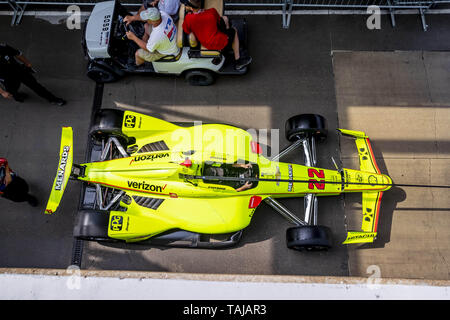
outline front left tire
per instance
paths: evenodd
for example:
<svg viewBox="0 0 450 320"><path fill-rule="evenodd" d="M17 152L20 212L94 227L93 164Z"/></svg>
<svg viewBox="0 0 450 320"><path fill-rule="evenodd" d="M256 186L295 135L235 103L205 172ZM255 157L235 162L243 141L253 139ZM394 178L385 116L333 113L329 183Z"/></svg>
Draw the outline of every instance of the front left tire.
<svg viewBox="0 0 450 320"><path fill-rule="evenodd" d="M118 76L112 71L104 68L98 65L92 64L88 67L87 75L88 77L97 83L109 83L114 82L118 80Z"/></svg>

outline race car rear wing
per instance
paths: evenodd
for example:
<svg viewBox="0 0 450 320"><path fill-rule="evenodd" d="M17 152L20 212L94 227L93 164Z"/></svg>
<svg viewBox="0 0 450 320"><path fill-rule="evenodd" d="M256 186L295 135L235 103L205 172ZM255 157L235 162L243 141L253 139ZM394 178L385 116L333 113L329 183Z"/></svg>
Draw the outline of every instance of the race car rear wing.
<svg viewBox="0 0 450 320"><path fill-rule="evenodd" d="M381 199L384 191L390 188L392 182L390 178L385 175L382 175L376 162L369 139L364 132L341 129L337 129L343 134L355 138L355 141L358 152L360 169L363 173L367 173L368 177L373 179L379 183L380 177L381 179L381 187L374 185L373 190L366 190L362 192L362 205L363 215L361 231L348 231L346 240L343 242L344 244L357 243L371 243L376 239L377 233L377 228L380 209ZM384 183L386 183L386 187L382 185Z"/></svg>
<svg viewBox="0 0 450 320"><path fill-rule="evenodd" d="M55 212L61 200L72 170L73 162L73 131L71 127L63 127L62 132L60 150L60 154L57 173L55 178L53 184L48 202L45 211L46 214L51 214Z"/></svg>

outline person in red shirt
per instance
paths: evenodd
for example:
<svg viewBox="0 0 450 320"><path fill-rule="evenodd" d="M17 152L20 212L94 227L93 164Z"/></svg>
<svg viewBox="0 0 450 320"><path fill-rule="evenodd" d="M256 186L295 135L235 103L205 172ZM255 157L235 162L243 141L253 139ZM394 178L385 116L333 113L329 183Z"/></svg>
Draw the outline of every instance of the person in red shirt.
<svg viewBox="0 0 450 320"><path fill-rule="evenodd" d="M193 33L199 42L208 50L216 50L225 52L231 49L233 50L235 61L235 67L238 71L250 64L252 60L251 57L241 57L240 52L239 38L236 29L230 26L227 16L221 17L220 16L215 8L211 8L206 10L201 9L201 0L181 0L181 2L185 4L186 10L190 13L185 16L183 24L183 31L188 34Z"/></svg>

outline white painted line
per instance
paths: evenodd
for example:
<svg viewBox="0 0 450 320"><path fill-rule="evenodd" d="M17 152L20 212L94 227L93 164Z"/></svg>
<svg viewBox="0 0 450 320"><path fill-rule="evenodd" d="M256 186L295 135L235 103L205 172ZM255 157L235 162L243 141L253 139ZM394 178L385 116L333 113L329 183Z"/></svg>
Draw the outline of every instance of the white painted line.
<svg viewBox="0 0 450 320"><path fill-rule="evenodd" d="M17 300L25 299L42 300L62 300L73 299L77 300L120 299L217 300L313 300L319 299L328 300L344 299L355 300L391 300L396 299L417 300L448 300L450 297L449 286L433 286L425 284L412 285L404 284L378 284L335 282L302 282L226 281L147 278L133 278L90 276L61 276L37 274L7 274L0 274L0 288L6 289L0 291L0 299Z"/></svg>

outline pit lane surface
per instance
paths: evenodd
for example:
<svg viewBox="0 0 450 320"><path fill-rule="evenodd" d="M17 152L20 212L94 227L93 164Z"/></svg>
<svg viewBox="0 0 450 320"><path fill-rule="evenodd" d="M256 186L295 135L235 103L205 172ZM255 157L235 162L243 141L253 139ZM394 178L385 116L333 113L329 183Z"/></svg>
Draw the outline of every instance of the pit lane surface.
<svg viewBox="0 0 450 320"><path fill-rule="evenodd" d="M327 118L330 131L329 139L318 148L318 164L326 168L333 168L331 157L340 158L338 136L334 133L338 121L331 54L332 50L448 49L443 39L448 35L448 20L443 16L429 16L430 31L422 33L416 16L403 16L397 19L398 29L391 29L387 17L383 17L384 28L376 33L368 31L361 16L294 16L289 31L281 29L280 16L249 17L250 52L254 61L248 74L242 77L221 77L214 86L205 88L191 87L180 78L160 76L151 77L131 76L117 83L105 85L102 97L102 107L129 108L171 121L186 121L225 122L248 129L280 129L280 149L288 144L284 137L284 120L298 113L319 113ZM61 126L72 126L74 130L75 162L83 162L90 116L92 109L95 85L85 77L85 66L80 47L80 31L68 31L64 25L56 25L26 16L21 25L14 28L9 27L9 17L0 17L0 37L22 50L35 66L39 80L53 91L68 100L69 104L61 108L44 103L32 93L25 104L2 100L0 153L9 159L12 167L29 182L32 192L38 196L41 204L36 208L1 200L0 267L17 267L66 268L71 263L73 223L79 199L79 186L75 182L69 185L58 213L51 216L42 214L56 170ZM217 251L190 249L170 249L162 250L157 248L123 249L91 243L84 245L82 269L138 270L205 273L349 275L347 248L339 244L345 237L345 215L341 197L319 199L319 223L329 226L334 231L335 247L328 252L314 253L301 253L289 250L285 246L285 231L289 224L264 204L256 211L252 223L244 232L241 244L237 248ZM290 199L282 202L301 216L303 204L302 199ZM291 156L285 160L301 163L302 157Z"/></svg>

